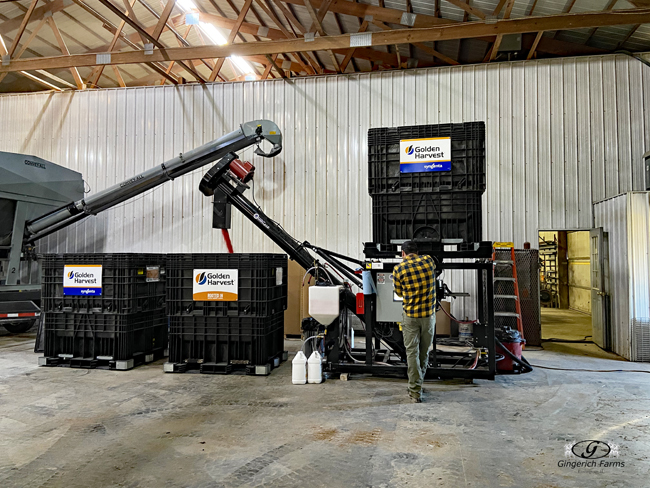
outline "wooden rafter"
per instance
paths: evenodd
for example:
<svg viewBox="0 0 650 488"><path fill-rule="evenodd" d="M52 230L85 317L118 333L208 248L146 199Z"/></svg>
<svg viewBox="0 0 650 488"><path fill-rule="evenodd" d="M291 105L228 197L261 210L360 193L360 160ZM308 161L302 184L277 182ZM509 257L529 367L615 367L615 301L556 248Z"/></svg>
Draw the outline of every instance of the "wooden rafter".
<svg viewBox="0 0 650 488"><path fill-rule="evenodd" d="M341 72L344 72L346 70L347 66L353 57L355 52L355 48L351 48L347 52L343 61L340 65ZM369 23L367 20L364 20L359 28L358 33L363 33L368 29Z"/></svg>
<svg viewBox="0 0 650 488"><path fill-rule="evenodd" d="M486 14L480 10L466 3L462 0L445 0L452 4L470 14L483 20L487 19L486 18Z"/></svg>
<svg viewBox="0 0 650 488"><path fill-rule="evenodd" d="M112 66L113 69L117 79L118 83L120 87L126 87L126 84L124 80L118 67L119 66Z"/></svg>
<svg viewBox="0 0 650 488"><path fill-rule="evenodd" d="M7 54L11 57L13 56L19 44L21 38L24 32L27 25L30 21L36 6L39 0L32 0L32 1L27 11L24 16L20 26L16 35L15 36L11 46L8 50Z"/></svg>
<svg viewBox="0 0 650 488"><path fill-rule="evenodd" d="M606 12L612 11L618 0L610 0L603 11ZM596 32L598 28L592 28L589 33L586 40L585 39L584 44L588 44L591 39Z"/></svg>
<svg viewBox="0 0 650 488"><path fill-rule="evenodd" d="M189 34L192 30L193 26L189 25L183 37L185 39L187 38ZM174 61L171 61L167 69L167 74L171 73L171 71L175 63ZM160 85L163 85L165 82L165 78L160 79ZM179 46L181 45L181 41L177 39ZM202 37L199 31L199 36L202 40ZM212 66L211 69L213 68Z"/></svg>
<svg viewBox="0 0 650 488"><path fill-rule="evenodd" d="M616 50L617 50L623 47L623 46L632 36L638 30L641 25L642 24L636 24L630 29L626 35L618 44L615 49Z"/></svg>
<svg viewBox="0 0 650 488"><path fill-rule="evenodd" d="M273 21L276 25L283 33L286 39L297 38L296 34L285 27L277 16L272 10L269 5L265 5L264 0L257 0L259 6ZM311 58L308 54L304 57L307 59L307 63L304 62L298 53L291 53L299 63L303 65L304 70L308 73L315 74L320 72L320 66L314 61Z"/></svg>
<svg viewBox="0 0 650 488"><path fill-rule="evenodd" d="M304 0L306 8L309 12L312 19L312 25L309 30L309 32L313 32L312 28L322 36L327 36L322 25L322 21L331 3L331 0L325 0L321 5L317 13L311 4L311 0ZM341 67L335 55L332 50L328 50L331 59L335 69L339 73L341 73Z"/></svg>
<svg viewBox="0 0 650 488"><path fill-rule="evenodd" d="M70 56L70 53L60 32L52 15L47 20L48 24L52 30L57 41L60 49L63 55ZM78 89L82 90L86 88L77 68L75 67L71 67L70 70L74 79Z"/></svg>
<svg viewBox="0 0 650 488"><path fill-rule="evenodd" d="M611 12L595 12L519 18L486 22L475 22L454 24L420 29L408 29L390 30L372 33L372 46L381 46L410 43L489 37L501 35L545 31L578 29L614 25L630 25L650 23L650 9L634 9ZM252 43L239 43L222 46L209 46L156 49L149 56L142 51L132 52L120 52L112 54L110 64L126 64L194 59L227 57L231 55L248 56L333 49L350 49L350 35L318 37L312 42L306 42L302 39L292 39ZM91 66L96 64L96 56L92 54L80 54L68 56L58 56L43 58L21 59L13 61L7 66L0 66L0 72L40 69L49 69Z"/></svg>
<svg viewBox="0 0 650 488"><path fill-rule="evenodd" d="M22 55L28 48L31 43L36 37L39 31L40 31L47 21L47 18L43 18L32 32L26 42L22 46L18 53L14 57L14 59L19 59ZM0 73L0 82L5 78L8 73Z"/></svg>
<svg viewBox="0 0 650 488"><path fill-rule="evenodd" d="M30 18L31 21L35 21L42 20L46 14L53 13L51 14L61 11L70 5L69 0L55 0L50 3L35 9ZM0 24L0 32L7 32L19 29L24 17L20 15L20 17L8 20Z"/></svg>
<svg viewBox="0 0 650 488"><path fill-rule="evenodd" d="M125 20L122 20L119 25L109 46L107 52L113 52L116 48L117 43L121 36L123 28L126 24ZM100 65L95 68L88 79L88 84L93 86L97 86L100 78L103 73L104 65ZM132 7L136 0L130 0Z"/></svg>
<svg viewBox="0 0 650 488"><path fill-rule="evenodd" d="M155 38L134 19L130 17L113 5L110 0L98 0L112 12L127 23L143 37L160 50L164 51L166 48L159 40ZM191 74L195 79L201 83L205 83L205 81L199 73L182 60L176 60L178 64Z"/></svg>
<svg viewBox="0 0 650 488"><path fill-rule="evenodd" d="M243 6L237 19L227 39L226 44L232 44L237 34L252 3L252 0L245 0L244 6ZM225 58L219 58L216 62L215 66L210 75L209 80L211 81L215 81L223 65Z"/></svg>
<svg viewBox="0 0 650 488"><path fill-rule="evenodd" d="M372 15L373 20L378 20L390 24L400 25L403 17L404 11L400 10L344 0L337 0L330 5L329 12L344 14L357 17L362 19ZM430 15L418 13L412 27L416 28L420 27L424 28L439 25L454 23L454 21ZM303 0L274 0L274 2L281 4L283 3L304 6ZM320 8L325 0L311 0L311 3L314 8Z"/></svg>
<svg viewBox="0 0 650 488"><path fill-rule="evenodd" d="M157 40L159 39L161 35L167 24L167 22L175 6L175 0L168 0L155 27L151 35Z"/></svg>
<svg viewBox="0 0 650 488"><path fill-rule="evenodd" d="M117 30L117 27L110 20L106 18L82 0L71 0L101 22L104 27L114 34ZM177 79L169 75L163 67L157 63L147 60L143 63L146 68L144 69L150 69L166 78L170 82L175 85L178 84ZM138 51L143 50L138 45L127 36L126 37L123 32L119 38L128 46ZM106 52L104 49L99 52Z"/></svg>
<svg viewBox="0 0 650 488"><path fill-rule="evenodd" d="M459 62L445 55L430 47L423 43L413 43L416 47L427 53L432 55L448 64L455 65L461 64ZM383 23L378 21L373 21L373 24L385 30L390 30L390 27Z"/></svg>
<svg viewBox="0 0 650 488"><path fill-rule="evenodd" d="M488 61L493 61L496 57L498 53L499 48L503 38L503 34L498 34L492 48L491 53ZM507 3L504 14L503 19L509 19L514 6L515 0L507 0Z"/></svg>
<svg viewBox="0 0 650 488"><path fill-rule="evenodd" d="M543 31L542 31L537 32L537 33L534 41L532 47L531 47L527 56L527 60L528 60L532 59L540 41L543 35Z"/></svg>

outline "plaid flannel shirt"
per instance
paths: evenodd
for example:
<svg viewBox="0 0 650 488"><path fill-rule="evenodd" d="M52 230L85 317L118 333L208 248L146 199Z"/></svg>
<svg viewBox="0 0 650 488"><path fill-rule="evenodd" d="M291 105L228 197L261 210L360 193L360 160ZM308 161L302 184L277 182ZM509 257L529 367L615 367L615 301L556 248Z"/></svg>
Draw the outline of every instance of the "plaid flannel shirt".
<svg viewBox="0 0 650 488"><path fill-rule="evenodd" d="M429 317L434 313L436 301L434 286L435 263L431 257L427 255L418 256L412 255L408 255L399 265L395 267L393 272L395 293L399 296L404 298L403 309L407 316L415 318Z"/></svg>

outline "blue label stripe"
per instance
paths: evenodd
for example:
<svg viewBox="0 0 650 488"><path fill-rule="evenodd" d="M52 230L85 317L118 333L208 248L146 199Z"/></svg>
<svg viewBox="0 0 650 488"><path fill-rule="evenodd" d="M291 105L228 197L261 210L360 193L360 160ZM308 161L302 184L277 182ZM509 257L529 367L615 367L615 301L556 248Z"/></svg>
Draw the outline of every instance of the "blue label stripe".
<svg viewBox="0 0 650 488"><path fill-rule="evenodd" d="M439 161L435 162L413 163L404 163L400 164L400 172L403 173L429 172L442 171L451 171L451 161Z"/></svg>
<svg viewBox="0 0 650 488"><path fill-rule="evenodd" d="M64 296L100 296L102 291L101 287L97 288L93 288L87 287L89 288L71 287L64 287Z"/></svg>

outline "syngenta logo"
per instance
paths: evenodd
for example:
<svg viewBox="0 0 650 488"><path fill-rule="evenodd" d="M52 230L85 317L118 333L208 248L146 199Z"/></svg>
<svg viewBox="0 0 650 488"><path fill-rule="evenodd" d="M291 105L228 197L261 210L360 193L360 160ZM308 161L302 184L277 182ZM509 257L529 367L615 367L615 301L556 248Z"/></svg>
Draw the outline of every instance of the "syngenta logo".
<svg viewBox="0 0 650 488"><path fill-rule="evenodd" d="M409 146L405 149L405 153L408 155L412 155L414 152L414 148L412 144L411 146Z"/></svg>
<svg viewBox="0 0 650 488"><path fill-rule="evenodd" d="M67 276L68 276L69 279L73 279L74 277L74 271L70 271Z"/></svg>
<svg viewBox="0 0 650 488"><path fill-rule="evenodd" d="M195 280L197 284L202 285L206 284L207 280L206 273L204 272L197 275L195 279Z"/></svg>
<svg viewBox="0 0 650 488"><path fill-rule="evenodd" d="M209 273L203 272L196 275L195 280L198 285L223 286L229 286L234 285L234 280L229 273Z"/></svg>

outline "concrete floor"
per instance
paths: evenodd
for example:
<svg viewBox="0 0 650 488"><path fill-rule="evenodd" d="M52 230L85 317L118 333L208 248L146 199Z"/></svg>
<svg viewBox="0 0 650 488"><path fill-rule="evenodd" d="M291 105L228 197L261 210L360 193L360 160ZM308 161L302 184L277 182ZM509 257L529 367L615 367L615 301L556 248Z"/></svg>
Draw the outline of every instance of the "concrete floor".
<svg viewBox="0 0 650 488"><path fill-rule="evenodd" d="M456 381L428 383L424 404L409 403L404 380L357 378L348 382L330 380L321 385L291 386L289 362L267 377L186 375L163 374L162 361L126 372L37 367L33 333L10 337L0 328L0 487L68 487L237 487L241 486L386 487L647 487L650 464L650 374L633 373L590 373L536 369L532 374L498 377L495 382L481 381L469 386ZM622 467L573 468L557 466L565 460L565 444L592 439L618 444ZM527 351L530 363L555 367L650 370L650 365L615 362L605 359L547 351ZM287 341L288 348L296 351L300 342Z"/></svg>
<svg viewBox="0 0 650 488"><path fill-rule="evenodd" d="M592 340L592 324L590 315L567 309L546 308L542 306L541 310L542 324L542 339L549 339L553 338L567 340ZM625 359L613 353L602 350L596 345L592 343L577 343L543 342L543 346L545 350L550 351L609 359L618 360L623 360Z"/></svg>

